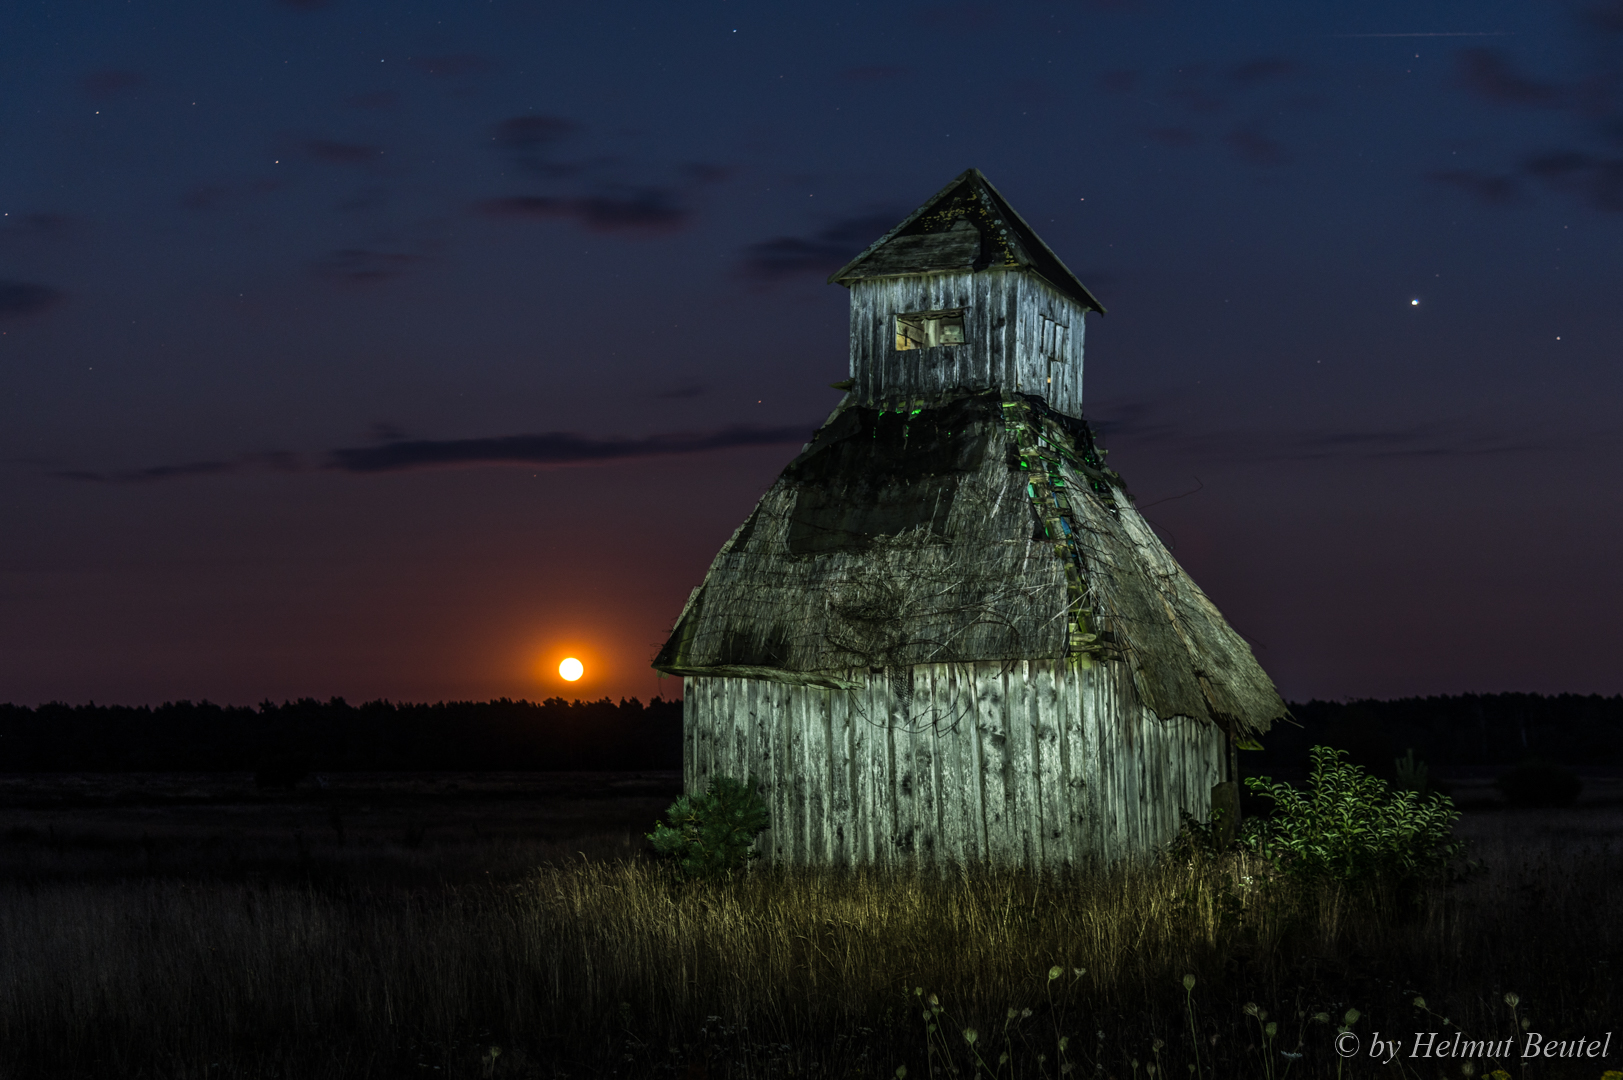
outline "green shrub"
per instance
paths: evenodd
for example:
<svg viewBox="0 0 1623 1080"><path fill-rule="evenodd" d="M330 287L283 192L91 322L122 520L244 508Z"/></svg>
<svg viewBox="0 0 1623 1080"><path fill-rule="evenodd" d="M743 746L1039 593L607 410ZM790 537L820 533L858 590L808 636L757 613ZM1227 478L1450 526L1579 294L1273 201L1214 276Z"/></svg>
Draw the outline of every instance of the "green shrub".
<svg viewBox="0 0 1623 1080"><path fill-rule="evenodd" d="M759 854L752 849L756 837L769 827L769 814L752 781L746 783L727 776L715 776L704 794L682 794L667 811L665 823L657 823L654 832L647 835L657 853L674 859L683 875L691 879L715 879L743 869Z"/></svg>
<svg viewBox="0 0 1623 1080"><path fill-rule="evenodd" d="M1452 828L1459 815L1450 798L1436 794L1424 797L1413 791L1393 791L1387 783L1345 760L1345 752L1318 745L1311 749L1312 768L1305 792L1266 777L1246 779L1249 789L1274 801L1272 817L1246 821L1243 845L1273 863L1286 876L1305 883L1365 884L1380 881L1402 884L1448 875L1462 857L1464 844L1453 838Z"/></svg>
<svg viewBox="0 0 1623 1080"><path fill-rule="evenodd" d="M1512 771L1498 778L1496 785L1512 805L1520 807L1559 807L1571 805L1582 791L1582 781L1571 771L1553 763L1534 760L1524 763Z"/></svg>

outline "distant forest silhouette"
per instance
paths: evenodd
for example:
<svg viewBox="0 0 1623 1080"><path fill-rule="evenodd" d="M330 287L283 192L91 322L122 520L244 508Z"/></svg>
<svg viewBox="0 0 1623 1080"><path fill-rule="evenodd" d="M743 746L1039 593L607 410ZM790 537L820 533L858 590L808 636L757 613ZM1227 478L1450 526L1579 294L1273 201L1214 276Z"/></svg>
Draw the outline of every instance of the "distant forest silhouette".
<svg viewBox="0 0 1623 1080"><path fill-rule="evenodd" d="M1538 759L1575 767L1623 765L1623 695L1604 697L1598 695L1502 693L1337 702L1313 701L1289 706L1300 726L1279 723L1262 739L1263 753L1241 753L1242 768L1252 775L1270 768L1305 768L1309 746L1323 744L1346 750L1351 760L1381 775L1392 775L1394 759L1413 749L1418 759L1441 767L1506 766Z"/></svg>
<svg viewBox="0 0 1623 1080"><path fill-rule="evenodd" d="M246 771L305 768L315 771L532 771L680 769L683 703L656 698L644 706L639 700L450 702L419 704L308 699L249 707L182 701L151 707L49 704L37 707L0 704L0 772ZM1278 723L1262 741L1266 750L1240 755L1245 772L1290 771L1305 765L1309 746L1322 742L1348 751L1353 760L1384 775L1408 748L1434 767L1501 766L1537 758L1574 766L1623 766L1623 696L1504 694L1293 704L1291 710L1302 726Z"/></svg>
<svg viewBox="0 0 1623 1080"><path fill-rule="evenodd" d="M47 704L35 708L0 704L0 772L270 771L274 775L352 771L583 771L681 768L681 703L655 698L645 705L638 700L571 702L562 699L415 704L375 701L353 706L341 698L260 704L257 708L180 700L153 707Z"/></svg>

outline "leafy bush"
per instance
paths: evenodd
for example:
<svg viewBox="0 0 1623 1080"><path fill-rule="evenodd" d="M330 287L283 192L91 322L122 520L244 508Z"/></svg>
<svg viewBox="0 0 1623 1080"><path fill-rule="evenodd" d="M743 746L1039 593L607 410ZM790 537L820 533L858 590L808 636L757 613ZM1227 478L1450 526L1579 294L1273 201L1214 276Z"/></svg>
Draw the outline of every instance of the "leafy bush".
<svg viewBox="0 0 1623 1080"><path fill-rule="evenodd" d="M1569 770L1549 762L1529 761L1497 779L1496 784L1511 804L1520 807L1559 807L1571 805L1582 791L1582 780Z"/></svg>
<svg viewBox="0 0 1623 1080"><path fill-rule="evenodd" d="M684 877L706 879L722 877L745 868L759 854L752 849L756 837L769 826L769 814L752 781L746 783L727 776L716 776L704 794L682 794L666 812L666 823L658 823L648 838L657 853L675 859Z"/></svg>
<svg viewBox="0 0 1623 1080"><path fill-rule="evenodd" d="M1274 801L1272 817L1247 820L1243 844L1292 878L1305 883L1365 884L1381 880L1402 884L1447 875L1463 854L1464 843L1453 838L1452 827L1460 815L1449 798L1441 795L1422 796L1413 791L1393 791L1387 783L1345 760L1345 752L1317 745L1310 750L1312 768L1305 792L1266 777L1246 779L1249 789Z"/></svg>

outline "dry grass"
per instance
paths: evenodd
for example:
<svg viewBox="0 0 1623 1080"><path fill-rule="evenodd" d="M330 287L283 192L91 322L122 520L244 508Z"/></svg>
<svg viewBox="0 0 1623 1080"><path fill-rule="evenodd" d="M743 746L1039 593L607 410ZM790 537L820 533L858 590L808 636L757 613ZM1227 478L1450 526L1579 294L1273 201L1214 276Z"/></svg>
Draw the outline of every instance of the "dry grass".
<svg viewBox="0 0 1623 1080"><path fill-rule="evenodd" d="M1441 1016L1479 1037L1505 1037L1513 1023L1502 996L1513 989L1534 1029L1552 1037L1611 1029L1623 1002L1613 971L1623 960L1623 856L1596 812L1467 818L1492 865L1472 881L1409 905L1391 897L1291 900L1265 887L1259 866L1163 863L1059 880L986 872L945 880L881 873L756 873L728 887L682 886L642 859L566 856L517 880L450 883L342 876L343 852L327 851L325 873L228 880L203 874L78 882L49 878L0 886L0 1075L15 1077L778 1076L919 1076L975 1073L974 1049L1000 1075L1134 1077L1156 1075L1239 1077L1338 1075L1330 1026L1311 1017L1360 1009L1355 1032L1441 1030ZM1623 1055L1614 1045L1614 1060L1565 1071L1554 1061L1525 1075L1597 1077ZM931 1056L921 1011L932 993L942 1004ZM1280 1025L1270 1044L1245 1003L1254 1002ZM1343 1076L1380 1075L1365 1058L1347 1064ZM981 1033L973 1049L960 1035L969 1026ZM1418 993L1435 1015L1413 1008Z"/></svg>

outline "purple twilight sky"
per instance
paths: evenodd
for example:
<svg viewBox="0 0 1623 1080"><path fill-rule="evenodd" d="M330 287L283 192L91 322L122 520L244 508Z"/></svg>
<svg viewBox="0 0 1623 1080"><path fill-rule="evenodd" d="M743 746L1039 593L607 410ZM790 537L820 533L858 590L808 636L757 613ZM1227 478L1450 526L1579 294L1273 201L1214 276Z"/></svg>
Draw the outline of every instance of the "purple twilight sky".
<svg viewBox="0 0 1623 1080"><path fill-rule="evenodd" d="M679 694L646 665L715 551L835 402L846 370L846 292L823 279L966 166L981 168L1111 311L1087 332L1087 413L1147 513L1291 699L1513 690L1620 693L1623 517L1623 4L1513 2L824 4L202 2L12 5L0 58L0 701L255 701L299 696L414 699ZM567 689L554 670L572 652L589 676Z"/></svg>

